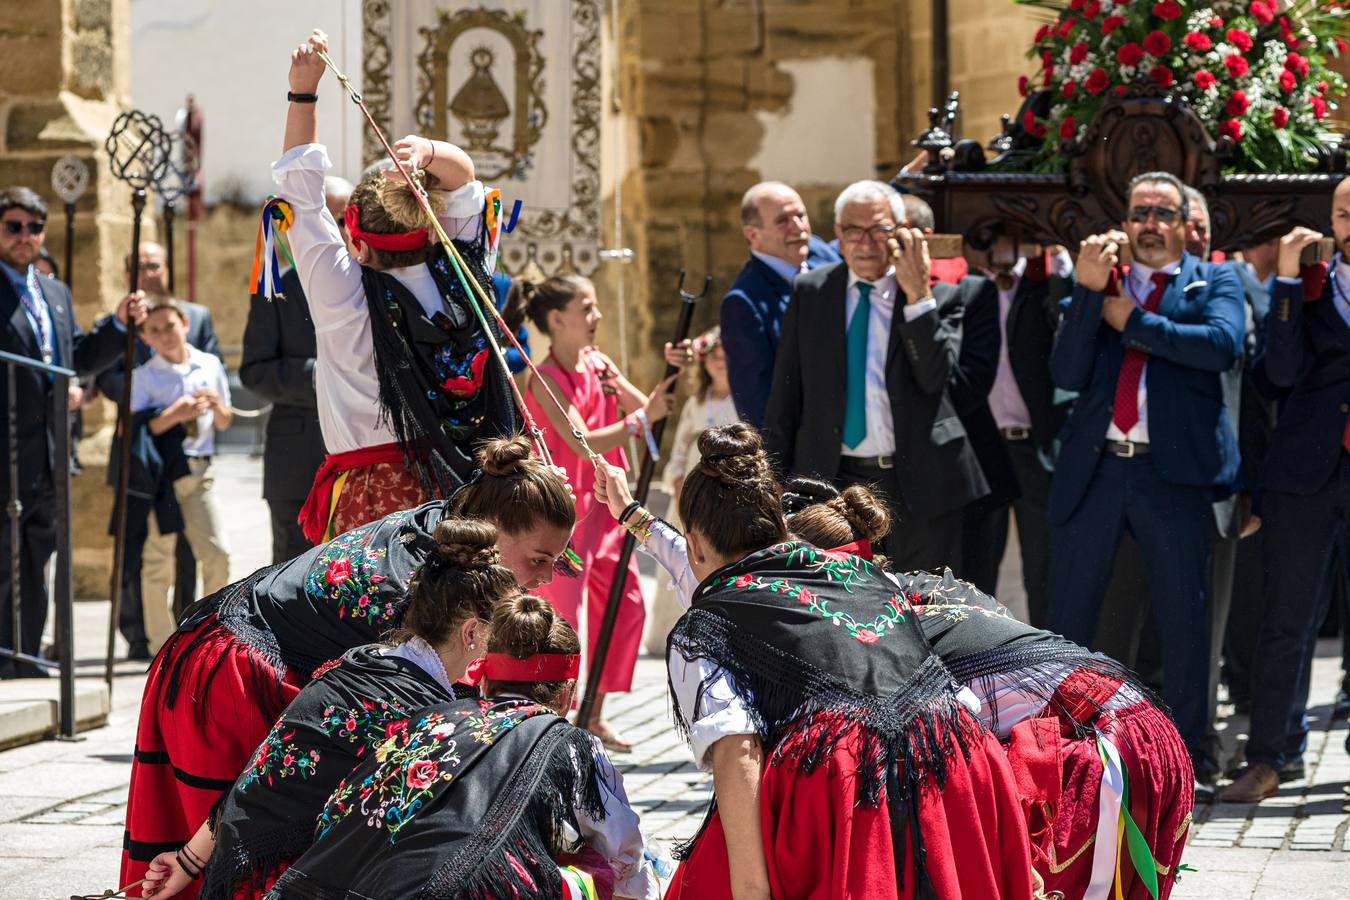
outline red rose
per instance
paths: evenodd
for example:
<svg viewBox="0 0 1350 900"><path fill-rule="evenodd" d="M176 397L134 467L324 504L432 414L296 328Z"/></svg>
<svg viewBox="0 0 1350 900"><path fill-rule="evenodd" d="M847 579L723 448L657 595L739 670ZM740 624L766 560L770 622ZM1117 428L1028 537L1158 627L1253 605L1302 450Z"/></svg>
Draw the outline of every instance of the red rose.
<svg viewBox="0 0 1350 900"><path fill-rule="evenodd" d="M1101 9L1100 0L1092 0L1083 11L1084 17L1088 20L1095 20L1099 14Z"/></svg>
<svg viewBox="0 0 1350 900"><path fill-rule="evenodd" d="M817 599L818 595L805 588L801 588L796 598L803 604L808 604Z"/></svg>
<svg viewBox="0 0 1350 900"><path fill-rule="evenodd" d="M1124 85L1118 85L1113 89L1113 93L1118 96L1124 96L1127 91L1127 87Z"/></svg>
<svg viewBox="0 0 1350 900"><path fill-rule="evenodd" d="M1272 110L1271 119L1273 125L1277 128L1284 128L1288 122L1289 116L1288 110L1283 107L1277 106Z"/></svg>
<svg viewBox="0 0 1350 900"><path fill-rule="evenodd" d="M860 628L854 635L857 640L865 644L871 644L877 642L878 636L873 630L865 628Z"/></svg>
<svg viewBox="0 0 1350 900"><path fill-rule="evenodd" d="M325 574L325 579L329 585L339 585L346 581L351 575L351 565L348 559L344 557L333 560L329 565Z"/></svg>
<svg viewBox="0 0 1350 900"><path fill-rule="evenodd" d="M1316 84L1316 89L1319 94L1324 95L1329 91L1329 83L1323 79Z"/></svg>
<svg viewBox="0 0 1350 900"><path fill-rule="evenodd" d="M1076 89L1076 83L1072 80L1066 80L1061 86L1061 92L1066 98L1072 96Z"/></svg>
<svg viewBox="0 0 1350 900"><path fill-rule="evenodd" d="M1096 68L1089 75L1085 81L1084 87L1089 93L1094 95L1099 94L1104 91L1109 84L1109 78L1105 70L1101 68Z"/></svg>
<svg viewBox="0 0 1350 900"><path fill-rule="evenodd" d="M1220 125L1220 134L1230 137L1235 142L1240 141L1243 133L1242 124L1236 119L1229 119Z"/></svg>
<svg viewBox="0 0 1350 900"><path fill-rule="evenodd" d="M1312 96L1309 101L1311 108L1316 119L1320 120L1325 117L1327 110L1327 103L1319 96Z"/></svg>
<svg viewBox="0 0 1350 900"><path fill-rule="evenodd" d="M1228 100L1225 106L1225 113L1231 117L1238 117L1246 113L1249 107L1249 102L1244 91L1239 90L1234 92Z"/></svg>
<svg viewBox="0 0 1350 900"><path fill-rule="evenodd" d="M735 579L734 586L738 588L744 588L750 585L752 581L752 576L747 573L740 576Z"/></svg>
<svg viewBox="0 0 1350 900"><path fill-rule="evenodd" d="M1244 53L1250 50L1253 45L1253 41L1250 35L1246 32L1237 28L1229 28L1226 33L1227 41L1232 44Z"/></svg>
<svg viewBox="0 0 1350 900"><path fill-rule="evenodd" d="M1284 66L1287 71L1293 71L1300 77L1307 77L1310 71L1310 64L1307 58L1296 53L1290 52L1287 57Z"/></svg>
<svg viewBox="0 0 1350 900"><path fill-rule="evenodd" d="M1217 29L1223 27L1224 23L1221 17L1217 16L1213 16L1209 21L1210 26Z"/></svg>
<svg viewBox="0 0 1350 900"><path fill-rule="evenodd" d="M1043 73L1042 86L1046 88L1050 87L1051 84L1054 77L1054 72L1050 69L1046 69Z"/></svg>
<svg viewBox="0 0 1350 900"><path fill-rule="evenodd" d="M1237 78L1247 74L1248 70L1248 65L1246 60L1241 56L1237 54L1231 54L1223 60L1230 77Z"/></svg>
<svg viewBox="0 0 1350 900"><path fill-rule="evenodd" d="M1212 41L1208 36L1198 32L1189 32L1183 39L1184 44L1191 49L1198 51L1206 51L1212 49Z"/></svg>
<svg viewBox="0 0 1350 900"><path fill-rule="evenodd" d="M1128 42L1119 49L1116 55L1117 61L1124 66L1133 66L1137 65L1144 55L1144 50L1137 42Z"/></svg>
<svg viewBox="0 0 1350 900"><path fill-rule="evenodd" d="M1083 42L1078 42L1071 48L1070 55L1070 65L1077 65L1083 62L1088 55L1089 49L1088 45Z"/></svg>
<svg viewBox="0 0 1350 900"><path fill-rule="evenodd" d="M1076 17L1070 17L1061 22L1055 33L1060 37L1066 37L1075 25L1077 21Z"/></svg>
<svg viewBox="0 0 1350 900"><path fill-rule="evenodd" d="M1164 20L1172 20L1182 16L1182 7L1174 0L1162 0L1152 7L1153 14Z"/></svg>
<svg viewBox="0 0 1350 900"><path fill-rule="evenodd" d="M1192 78L1197 88L1204 90L1214 86L1216 82L1215 76L1207 70L1198 70Z"/></svg>
<svg viewBox="0 0 1350 900"><path fill-rule="evenodd" d="M1029 78L1025 75L1019 76L1018 88L1020 96L1025 97L1029 94Z"/></svg>
<svg viewBox="0 0 1350 900"><path fill-rule="evenodd" d="M1172 70L1168 67L1164 65L1157 65L1149 73L1150 77L1157 86L1161 88L1167 88L1172 86L1174 82L1174 78Z"/></svg>
<svg viewBox="0 0 1350 900"><path fill-rule="evenodd" d="M1039 43L1049 35L1051 30L1049 24L1044 24L1036 32L1034 38L1034 43Z"/></svg>
<svg viewBox="0 0 1350 900"><path fill-rule="evenodd" d="M1280 73L1279 81L1281 89L1287 93L1293 92L1296 88L1297 82L1296 76L1292 72L1285 70Z"/></svg>
<svg viewBox="0 0 1350 900"><path fill-rule="evenodd" d="M1275 17L1273 9L1267 4L1258 0L1253 0L1249 7L1249 13L1259 24L1266 25L1271 23Z"/></svg>
<svg viewBox="0 0 1350 900"><path fill-rule="evenodd" d="M1337 48L1338 54L1343 55L1347 52L1347 44L1342 38L1336 38L1335 41Z"/></svg>
<svg viewBox="0 0 1350 900"><path fill-rule="evenodd" d="M1043 70L1049 70L1054 68L1055 62L1053 53L1049 51L1042 52L1042 66Z"/></svg>
<svg viewBox="0 0 1350 900"><path fill-rule="evenodd" d="M1074 138L1076 131L1076 124L1073 116L1069 115L1062 121L1059 134L1061 139L1068 140Z"/></svg>
<svg viewBox="0 0 1350 900"><path fill-rule="evenodd" d="M1145 50L1151 55L1155 57L1160 57L1170 49L1171 45L1171 40L1165 34L1158 30L1154 30L1145 37L1143 44Z"/></svg>
<svg viewBox="0 0 1350 900"><path fill-rule="evenodd" d="M1070 0L1070 8L1075 11L1079 10L1086 4L1086 0Z"/></svg>
<svg viewBox="0 0 1350 900"><path fill-rule="evenodd" d="M1125 24L1125 18L1117 15L1105 17L1100 28L1103 35L1108 35L1118 28Z"/></svg>
<svg viewBox="0 0 1350 900"><path fill-rule="evenodd" d="M424 759L419 759L410 764L407 771L407 781L412 788L425 789L433 783L438 773L437 763Z"/></svg>
<svg viewBox="0 0 1350 900"><path fill-rule="evenodd" d="M406 731L408 723L408 719L401 719L388 722L385 728L385 736L387 740L398 734Z"/></svg>
<svg viewBox="0 0 1350 900"><path fill-rule="evenodd" d="M1022 123L1023 128L1027 132L1033 132L1036 126L1035 117L1034 113L1029 109L1024 112Z"/></svg>

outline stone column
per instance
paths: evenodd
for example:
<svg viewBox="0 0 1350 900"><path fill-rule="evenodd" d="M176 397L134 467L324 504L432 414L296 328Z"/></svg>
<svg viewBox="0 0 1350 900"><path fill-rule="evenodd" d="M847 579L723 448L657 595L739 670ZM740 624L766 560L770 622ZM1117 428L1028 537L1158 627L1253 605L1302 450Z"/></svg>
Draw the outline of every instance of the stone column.
<svg viewBox="0 0 1350 900"><path fill-rule="evenodd" d="M130 246L129 191L111 178L103 143L127 92L127 0L0 0L0 109L0 167L5 185L28 185L44 197L50 209L46 247L61 264L66 250L64 204L51 188L50 173L57 158L72 153L86 162L91 170L90 186L77 205L72 292L76 320L86 331L97 317L113 308L124 290L123 258ZM107 596L111 541L106 535L112 492L104 483L111 405L101 402L85 408L85 434L105 433L81 446L85 473L72 481L73 530L75 545L75 587L77 596Z"/></svg>

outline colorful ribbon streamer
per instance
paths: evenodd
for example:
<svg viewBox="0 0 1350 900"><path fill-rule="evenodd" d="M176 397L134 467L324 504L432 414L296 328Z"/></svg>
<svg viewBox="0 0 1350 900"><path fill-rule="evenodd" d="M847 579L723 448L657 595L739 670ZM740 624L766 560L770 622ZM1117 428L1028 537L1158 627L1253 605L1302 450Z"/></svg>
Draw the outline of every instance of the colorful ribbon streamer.
<svg viewBox="0 0 1350 900"><path fill-rule="evenodd" d="M283 298L277 251L278 246L288 263L294 269L295 264L285 244L277 239L277 234L288 231L294 221L294 214L289 202L271 194L264 203L255 245L255 253L249 281L249 292L267 298Z"/></svg>

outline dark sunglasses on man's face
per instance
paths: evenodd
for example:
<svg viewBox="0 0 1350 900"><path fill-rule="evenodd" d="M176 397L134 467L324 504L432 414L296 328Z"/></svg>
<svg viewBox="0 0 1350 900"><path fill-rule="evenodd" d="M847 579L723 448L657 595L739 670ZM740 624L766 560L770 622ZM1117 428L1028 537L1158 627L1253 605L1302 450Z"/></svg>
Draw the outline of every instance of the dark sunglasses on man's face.
<svg viewBox="0 0 1350 900"><path fill-rule="evenodd" d="M1129 210L1128 218L1130 222L1144 224L1152 217L1159 222L1173 221L1181 215L1178 209L1162 206L1135 206Z"/></svg>
<svg viewBox="0 0 1350 900"><path fill-rule="evenodd" d="M30 235L35 236L42 234L45 229L45 221L34 221L26 223L8 220L3 222L6 232L10 235L18 235L26 228Z"/></svg>

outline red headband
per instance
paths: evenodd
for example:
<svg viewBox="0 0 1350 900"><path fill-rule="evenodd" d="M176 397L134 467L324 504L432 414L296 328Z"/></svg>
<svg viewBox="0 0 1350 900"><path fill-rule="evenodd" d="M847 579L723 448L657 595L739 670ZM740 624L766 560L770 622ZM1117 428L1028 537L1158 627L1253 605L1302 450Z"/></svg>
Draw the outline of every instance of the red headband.
<svg viewBox="0 0 1350 900"><path fill-rule="evenodd" d="M361 241L376 250L394 252L417 250L426 246L429 239L426 227L411 231L395 233L374 233L362 230L359 226L359 206L349 203L344 214L344 221L348 232L354 242Z"/></svg>
<svg viewBox="0 0 1350 900"><path fill-rule="evenodd" d="M873 554L872 547L868 539L862 539L834 548L828 552L839 553L843 553L859 557L865 560L873 560Z"/></svg>
<svg viewBox="0 0 1350 900"><path fill-rule="evenodd" d="M486 679L496 682L559 682L577 678L580 668L581 654L538 653L520 660L505 653L489 653L483 658L475 660L466 668L466 680L472 684L477 684Z"/></svg>

